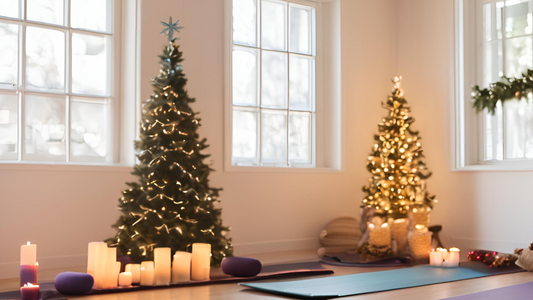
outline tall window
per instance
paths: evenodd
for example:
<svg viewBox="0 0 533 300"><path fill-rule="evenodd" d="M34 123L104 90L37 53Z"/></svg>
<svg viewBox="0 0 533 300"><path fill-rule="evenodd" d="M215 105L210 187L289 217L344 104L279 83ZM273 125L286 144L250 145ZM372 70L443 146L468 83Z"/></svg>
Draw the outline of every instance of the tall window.
<svg viewBox="0 0 533 300"><path fill-rule="evenodd" d="M113 102L113 71L112 56L114 45L113 24L114 0L0 0L0 160L23 161L60 161L67 162L112 161L111 148L112 132L111 113Z"/></svg>
<svg viewBox="0 0 533 300"><path fill-rule="evenodd" d="M477 27L476 31L477 39L477 84L487 88L491 82L499 81L501 76L518 77L528 69L533 68L533 0L519 0L497 1L477 0ZM499 103L495 115L484 113L482 125L482 146L480 150L480 155L484 161L494 161L524 159L533 158L533 101L507 101L503 106Z"/></svg>
<svg viewBox="0 0 533 300"><path fill-rule="evenodd" d="M311 167L315 165L316 153L315 147L316 135L315 125L316 87L315 61L316 57L316 14L314 6L289 1L271 0L233 0L232 105L232 165L263 166L290 166Z"/></svg>

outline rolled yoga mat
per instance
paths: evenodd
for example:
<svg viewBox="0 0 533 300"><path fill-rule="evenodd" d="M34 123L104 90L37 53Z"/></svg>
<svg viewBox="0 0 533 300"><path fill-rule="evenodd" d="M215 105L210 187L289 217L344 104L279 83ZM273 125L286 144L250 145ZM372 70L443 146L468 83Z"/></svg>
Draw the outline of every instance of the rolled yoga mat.
<svg viewBox="0 0 533 300"><path fill-rule="evenodd" d="M518 267L492 268L478 262L466 262L461 264L460 267L452 268L447 268L433 267L428 265L385 271L354 274L350 275L326 277L315 279L284 282L258 283L241 283L241 285L259 290L268 293L306 299L325 298L330 298L364 294L435 284L470 279L503 274L519 272L524 271Z"/></svg>
<svg viewBox="0 0 533 300"><path fill-rule="evenodd" d="M501 300L505 299L522 300L529 300L533 298L533 282L525 283L506 287L494 289L486 291L455 297L443 299L444 300Z"/></svg>

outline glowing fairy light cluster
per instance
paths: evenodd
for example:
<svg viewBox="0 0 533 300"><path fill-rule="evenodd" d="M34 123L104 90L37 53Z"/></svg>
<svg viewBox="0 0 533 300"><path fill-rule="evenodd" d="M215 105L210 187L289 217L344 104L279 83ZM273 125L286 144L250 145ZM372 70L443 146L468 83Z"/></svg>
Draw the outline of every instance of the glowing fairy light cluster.
<svg viewBox="0 0 533 300"><path fill-rule="evenodd" d="M431 207L435 196L429 196L426 190L425 181L431 174L427 170L423 158L420 139L417 132L411 129L411 124L415 121L410 115L410 108L403 96L403 91L401 87L401 77L394 77L394 87L391 95L383 106L391 112L378 124L379 134L375 136L375 143L372 149L372 154L368 157L367 168L371 175L368 186L364 186L363 191L368 194L362 201L362 206L376 209L377 213L389 215L395 218L405 216L409 210L416 206L423 205Z"/></svg>
<svg viewBox="0 0 533 300"><path fill-rule="evenodd" d="M204 160L209 156L201 152L208 147L205 139L199 139L197 132L201 121L189 105L194 99L190 97L185 89L186 79L181 64L182 54L172 40L164 49L160 60L161 69L159 75L152 79L155 94L142 105L143 114L140 130L140 140L136 142L139 163L135 166L132 174L138 177L138 181L129 183L129 188L123 191L122 196L119 200L119 210L123 213L114 226L117 230L117 235L106 241L111 245L116 245L120 255L129 255L135 261L152 259L154 247L171 247L173 251L190 251L191 244L199 242L211 244L211 257L214 264L219 264L224 257L232 254L231 240L226 237L229 228L222 225L221 210L215 207L214 203L219 201L219 189L210 187L208 177L212 169Z"/></svg>

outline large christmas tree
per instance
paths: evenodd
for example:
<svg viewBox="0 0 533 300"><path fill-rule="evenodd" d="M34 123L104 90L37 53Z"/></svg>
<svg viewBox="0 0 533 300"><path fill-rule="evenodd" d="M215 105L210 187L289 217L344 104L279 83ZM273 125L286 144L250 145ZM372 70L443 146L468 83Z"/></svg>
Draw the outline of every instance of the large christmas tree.
<svg viewBox="0 0 533 300"><path fill-rule="evenodd" d="M375 142L371 154L368 158L367 169L371 174L369 186L363 186L363 191L367 194L362 201L362 207L375 208L375 214L382 217L403 218L407 216L408 212L414 208L422 207L431 209L435 196L430 196L426 189L425 180L432 174L427 169L425 164L418 132L412 130L411 125L414 121L410 114L410 108L405 100L401 86L401 76L393 79L394 87L386 103L382 103L383 107L390 111L378 126L380 133L374 136Z"/></svg>
<svg viewBox="0 0 533 300"><path fill-rule="evenodd" d="M108 244L117 246L119 255L129 255L133 261L152 260L154 247L171 247L173 251L190 251L192 243L199 242L212 244L212 265L218 265L225 256L231 256L233 251L231 240L225 236L229 229L222 224L220 209L215 208L214 204L218 201L220 189L210 187L208 177L212 169L202 161L210 155L203 154L203 150L208 147L205 139L200 139L197 131L200 125L200 120L189 104L196 100L188 95L185 86L187 81L181 63L183 58L172 32L183 28L170 20L169 24L162 22L167 28L162 32L169 36L169 44L163 50L163 54L159 55L161 68L159 75L152 79L154 94L143 104L140 137L135 146L140 153L132 174L138 177L138 182L127 183L130 189L123 191L123 195L119 200L119 209L122 213L119 219L113 227L118 229L116 237L107 240Z"/></svg>

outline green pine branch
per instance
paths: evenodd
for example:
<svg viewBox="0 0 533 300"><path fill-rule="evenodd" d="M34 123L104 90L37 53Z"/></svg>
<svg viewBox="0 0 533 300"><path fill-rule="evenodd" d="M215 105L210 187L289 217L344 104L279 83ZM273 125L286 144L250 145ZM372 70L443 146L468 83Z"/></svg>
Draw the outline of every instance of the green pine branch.
<svg viewBox="0 0 533 300"><path fill-rule="evenodd" d="M482 89L477 85L473 86L472 91L472 97L474 100L473 106L476 110L476 114L486 109L487 109L490 114L494 115L498 101L502 104L506 101L517 99L521 100L529 98L531 93L533 93L533 69L529 69L519 77L507 77L503 76L501 81L491 83L488 88Z"/></svg>

